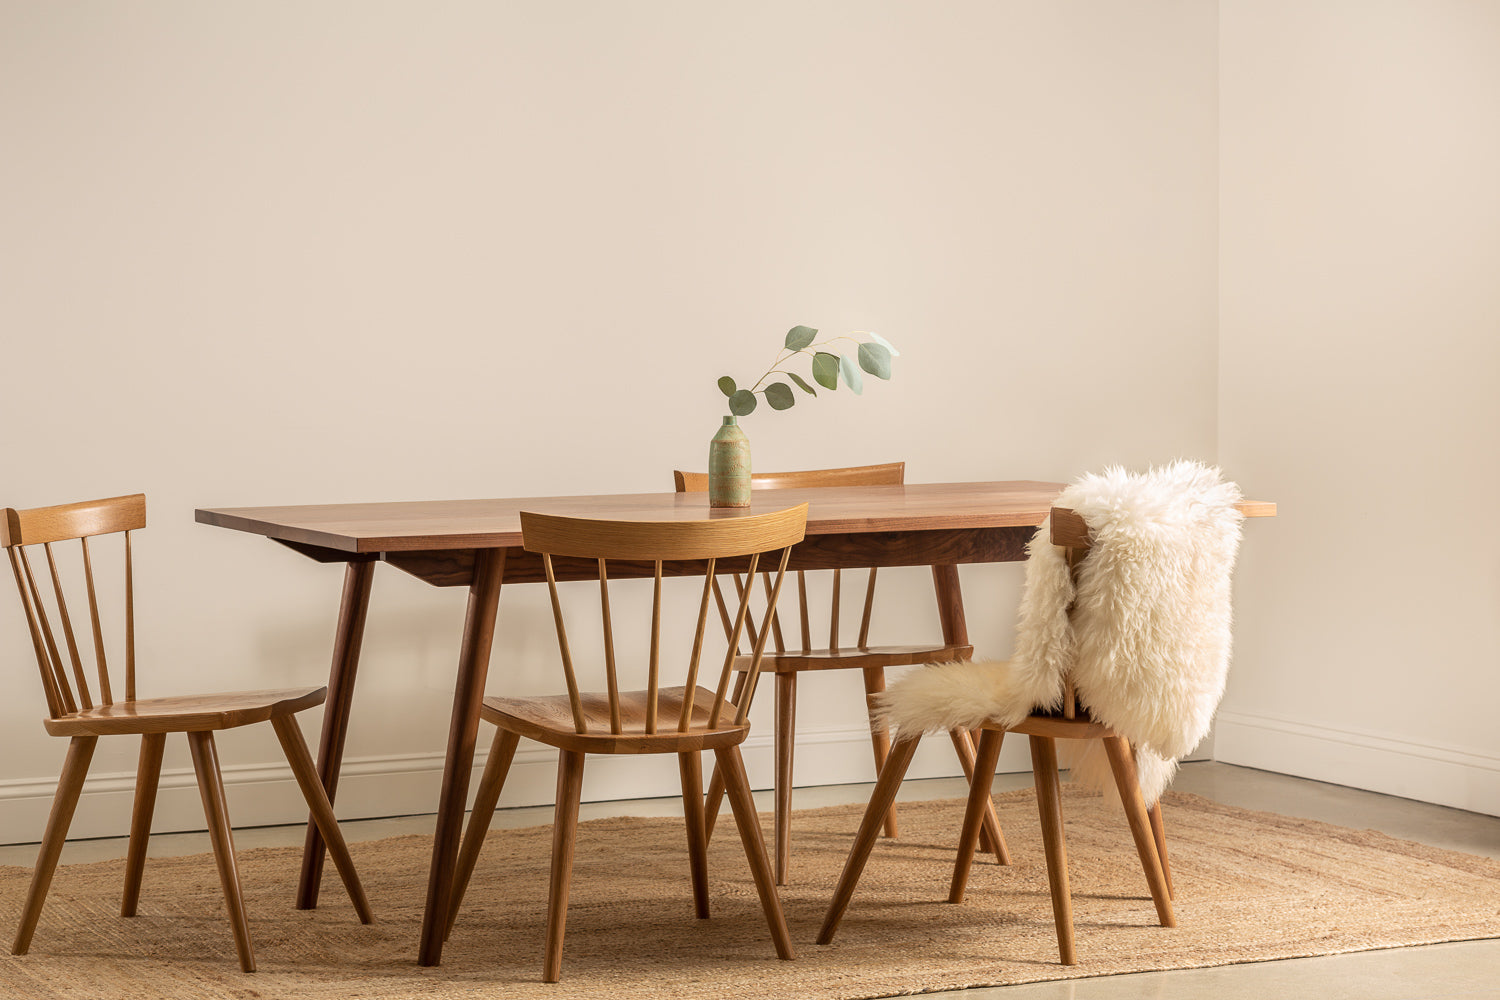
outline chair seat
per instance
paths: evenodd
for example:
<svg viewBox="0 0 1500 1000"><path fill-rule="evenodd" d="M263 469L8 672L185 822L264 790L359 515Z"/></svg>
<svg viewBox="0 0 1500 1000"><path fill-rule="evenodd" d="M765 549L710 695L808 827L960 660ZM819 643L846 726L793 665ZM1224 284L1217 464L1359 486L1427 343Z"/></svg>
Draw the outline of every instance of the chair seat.
<svg viewBox="0 0 1500 1000"><path fill-rule="evenodd" d="M778 654L768 651L763 654L762 667L763 672L784 673L817 670L867 668L912 665L970 659L974 649L971 645L892 645L849 648L805 650ZM750 670L752 656L741 656L736 658L735 669L742 672Z"/></svg>
<svg viewBox="0 0 1500 1000"><path fill-rule="evenodd" d="M1007 727L985 724L980 728L1057 739L1101 739L1118 735L1110 728L1085 715L1070 720L1060 715L1042 714L1032 714L1017 724Z"/></svg>
<svg viewBox="0 0 1500 1000"><path fill-rule="evenodd" d="M83 710L43 721L47 731L56 736L199 732L231 729L295 713L323 703L326 696L326 687L316 687L178 696L138 700Z"/></svg>
<svg viewBox="0 0 1500 1000"><path fill-rule="evenodd" d="M608 695L600 691L579 694L589 732L585 734L576 733L569 698L565 695L519 698L486 697L480 713L486 721L530 739L565 750L601 754L676 753L715 749L742 743L750 726L732 723L737 708L726 700L718 728L707 729L714 692L698 687L691 722L694 732L676 733L686 687L660 689L656 733L646 733L647 690L620 692L621 733L611 733Z"/></svg>

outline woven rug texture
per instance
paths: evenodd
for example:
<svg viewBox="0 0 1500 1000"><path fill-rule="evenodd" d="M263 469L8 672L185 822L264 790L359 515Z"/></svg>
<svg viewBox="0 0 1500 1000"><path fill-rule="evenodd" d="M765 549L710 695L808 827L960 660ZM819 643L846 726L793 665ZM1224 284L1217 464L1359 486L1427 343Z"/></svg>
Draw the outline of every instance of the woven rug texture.
<svg viewBox="0 0 1500 1000"><path fill-rule="evenodd" d="M809 998L847 1000L1033 981L1207 966L1500 936L1500 863L1356 830L1224 806L1200 797L1170 792L1163 801L1180 927L1160 928L1119 806L1100 797L1065 791L1064 806L1080 965L1060 966L1033 793L1026 789L995 797L1014 862L1006 868L981 855L963 905L945 902L963 803L957 800L900 804L901 837L879 841L833 945L813 943L863 809L849 805L795 813L791 883L780 891L798 953L794 962L776 960L732 820L723 815L710 848L711 919L694 919L682 823L671 819L612 818L581 825L560 984L540 983L551 827L495 830L490 836L440 968L415 965L431 840L416 835L354 844L351 848L376 911L377 923L361 926L330 869L316 912L291 908L301 848L253 849L238 854L260 971L239 973L214 865L208 854L148 861L139 917L118 917L123 861L61 866L28 956L0 956L0 996L14 1000L169 998L551 998ZM4 866L0 871L0 932L13 935L30 871Z"/></svg>

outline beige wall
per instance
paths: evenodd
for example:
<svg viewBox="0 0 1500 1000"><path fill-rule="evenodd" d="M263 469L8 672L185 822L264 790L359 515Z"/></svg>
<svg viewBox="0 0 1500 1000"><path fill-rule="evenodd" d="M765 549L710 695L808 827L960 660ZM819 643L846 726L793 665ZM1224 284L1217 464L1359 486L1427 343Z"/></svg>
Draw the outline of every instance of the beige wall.
<svg viewBox="0 0 1500 1000"><path fill-rule="evenodd" d="M1064 479L1102 464L1214 455L1216 411L1216 9L1209 3L483 3L37 3L0 1L0 318L8 377L0 402L7 435L0 502L23 507L144 489L153 525L140 539L142 645L150 692L319 682L325 677L340 576L268 542L193 524L195 506L664 489L670 468L700 466L723 405L714 379L757 375L791 324L879 331L903 349L894 381L745 420L761 469L907 460L911 481L1017 477ZM431 809L447 718L463 597L382 569L377 578L340 808L347 815ZM36 838L64 748L40 729L41 701L11 598L0 623L15 694L0 707L0 839ZM821 677L805 685L800 777L816 782L869 776L857 680ZM538 595L511 590L503 602L490 689L516 691L554 685L551 636ZM238 823L291 819L299 813L269 733L222 740ZM971 629L982 652L1008 651L1020 572L1015 566L965 569ZM79 832L121 832L134 747L101 747ZM924 574L905 574L886 597L886 639L937 628ZM585 795L669 792L675 773L597 769ZM185 755L176 750L158 827L199 822ZM551 799L551 760L525 753L517 796ZM752 764L765 785L763 718ZM935 752L924 767L952 771L951 757Z"/></svg>
<svg viewBox="0 0 1500 1000"><path fill-rule="evenodd" d="M1491 2L1222 2L1221 6L1221 167L1220 460L1246 482L1282 503L1278 523L1251 531L1238 578L1237 659L1216 734L1215 755L1226 760L1500 814L1500 558L1495 500L1500 491L1500 8Z"/></svg>

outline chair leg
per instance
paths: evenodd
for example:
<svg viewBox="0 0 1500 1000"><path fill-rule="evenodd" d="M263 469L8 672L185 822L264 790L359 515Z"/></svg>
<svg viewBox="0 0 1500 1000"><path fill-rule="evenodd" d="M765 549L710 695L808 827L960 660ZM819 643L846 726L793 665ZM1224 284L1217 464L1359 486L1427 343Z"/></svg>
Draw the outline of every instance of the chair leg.
<svg viewBox="0 0 1500 1000"><path fill-rule="evenodd" d="M316 766L294 715L272 717L272 725L308 805L312 819L319 831L361 922L367 924L373 922L373 913L325 788L318 776Z"/></svg>
<svg viewBox="0 0 1500 1000"><path fill-rule="evenodd" d="M701 919L709 917L709 902L707 872L707 852L708 842L705 829L704 806L702 791L702 761L699 751L678 754L680 767L691 879L696 915Z"/></svg>
<svg viewBox="0 0 1500 1000"><path fill-rule="evenodd" d="M134 917L137 913L144 866L165 744L165 733L142 735L135 791L130 837L127 851L125 881L121 909L121 917Z"/></svg>
<svg viewBox="0 0 1500 1000"><path fill-rule="evenodd" d="M722 805L725 787L724 779L716 760L710 779L705 800L705 840L710 840ZM741 672L737 674L731 701L738 707L748 679L748 673Z"/></svg>
<svg viewBox="0 0 1500 1000"><path fill-rule="evenodd" d="M1004 736L1004 729L983 729L980 739L950 888L949 903L962 903L985 815L985 805L991 802L990 791Z"/></svg>
<svg viewBox="0 0 1500 1000"><path fill-rule="evenodd" d="M562 948L576 839L585 755L581 752L561 751L557 787L543 978L545 982L558 982L560 978Z"/></svg>
<svg viewBox="0 0 1500 1000"><path fill-rule="evenodd" d="M242 971L255 972L255 961L249 933L248 919L238 874L223 785L214 741L211 731L187 733L219 876L225 897L231 926Z"/></svg>
<svg viewBox="0 0 1500 1000"><path fill-rule="evenodd" d="M908 769L920 740L920 736L896 741L879 776L818 936L817 943L825 945L831 943L842 917L850 902L866 862L878 837L883 820L896 798L903 777Z"/></svg>
<svg viewBox="0 0 1500 1000"><path fill-rule="evenodd" d="M876 707L875 698L886 690L886 685L883 667L870 667L863 670L867 709L872 715ZM871 735L876 774L880 773L889 754L890 748L890 735L886 729L871 728ZM897 807L893 804L885 817L884 826L884 836L895 839L898 835Z"/></svg>
<svg viewBox="0 0 1500 1000"><path fill-rule="evenodd" d="M1055 742L1053 738L1031 735L1030 740L1033 770L1041 828L1044 844L1055 924L1062 964L1069 966L1077 964L1065 841L1061 810L1061 795Z"/></svg>
<svg viewBox="0 0 1500 1000"><path fill-rule="evenodd" d="M467 830L464 835L457 859L444 938L451 936L460 907L481 851L519 742L519 734L508 730L498 730L491 746L485 769L481 777Z"/></svg>
<svg viewBox="0 0 1500 1000"><path fill-rule="evenodd" d="M986 799L979 845L982 850L995 855L998 864L1007 865L1011 863L1001 827L992 800ZM967 780L973 783L975 754L973 736L968 730L956 729L949 733Z"/></svg>
<svg viewBox="0 0 1500 1000"><path fill-rule="evenodd" d="M1160 800L1158 799L1148 808L1148 816L1159 859L1165 879L1169 898L1175 901L1175 890L1167 848ZM1137 760L1137 747L1131 746L1132 761Z"/></svg>
<svg viewBox="0 0 1500 1000"><path fill-rule="evenodd" d="M1175 901L1175 892L1166 841L1160 801L1154 802L1148 811L1148 815L1160 862L1166 882L1169 898Z"/></svg>
<svg viewBox="0 0 1500 1000"><path fill-rule="evenodd" d="M785 917L774 882L748 780L738 745L715 749L720 771L724 774L726 791L778 957L790 961L795 955Z"/></svg>
<svg viewBox="0 0 1500 1000"><path fill-rule="evenodd" d="M1139 787L1135 764L1127 741L1124 737L1112 736L1103 739L1129 824L1154 902L1160 924L1166 927L1175 927L1176 923L1166 879L1163 873L1157 846Z"/></svg>
<svg viewBox="0 0 1500 1000"><path fill-rule="evenodd" d="M774 815L775 868L777 885L787 885L790 856L790 826L792 805L797 675L791 672L775 674L776 703L773 729L775 746Z"/></svg>
<svg viewBox="0 0 1500 1000"><path fill-rule="evenodd" d="M12 948L12 954L23 955L27 953L71 823L98 737L93 735L72 736L56 792L22 914L19 929Z"/></svg>

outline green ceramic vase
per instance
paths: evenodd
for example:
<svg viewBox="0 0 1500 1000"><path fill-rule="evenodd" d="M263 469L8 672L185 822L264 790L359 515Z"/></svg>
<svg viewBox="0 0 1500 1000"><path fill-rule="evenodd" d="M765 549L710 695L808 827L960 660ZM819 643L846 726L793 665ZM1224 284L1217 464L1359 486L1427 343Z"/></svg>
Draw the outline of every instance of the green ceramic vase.
<svg viewBox="0 0 1500 1000"><path fill-rule="evenodd" d="M746 507L750 505L751 482L751 460L748 438L737 425L737 418L731 415L723 417L723 425L711 440L709 448L709 507Z"/></svg>

